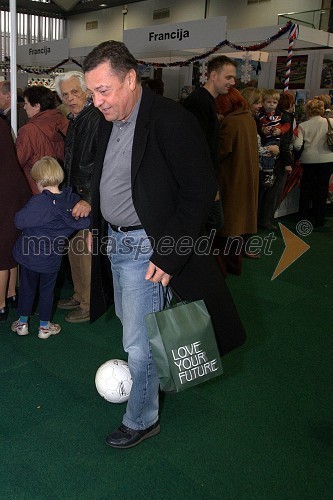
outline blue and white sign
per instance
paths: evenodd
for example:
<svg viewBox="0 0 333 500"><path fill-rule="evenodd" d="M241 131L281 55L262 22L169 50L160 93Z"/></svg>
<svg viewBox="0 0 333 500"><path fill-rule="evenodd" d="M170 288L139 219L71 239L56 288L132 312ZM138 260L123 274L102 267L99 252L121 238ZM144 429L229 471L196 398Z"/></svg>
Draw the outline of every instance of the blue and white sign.
<svg viewBox="0 0 333 500"><path fill-rule="evenodd" d="M45 64L52 62L60 62L65 59L69 58L69 46L68 39L62 39L55 41L49 41L41 43L31 44L26 45L17 47L17 63L19 64L32 65L40 63Z"/></svg>
<svg viewBox="0 0 333 500"><path fill-rule="evenodd" d="M123 38L125 44L132 53L148 52L155 53L161 51L206 48L215 47L218 43L226 39L226 22L227 18L223 16L201 20L181 22L181 23L157 25L137 29L125 30Z"/></svg>

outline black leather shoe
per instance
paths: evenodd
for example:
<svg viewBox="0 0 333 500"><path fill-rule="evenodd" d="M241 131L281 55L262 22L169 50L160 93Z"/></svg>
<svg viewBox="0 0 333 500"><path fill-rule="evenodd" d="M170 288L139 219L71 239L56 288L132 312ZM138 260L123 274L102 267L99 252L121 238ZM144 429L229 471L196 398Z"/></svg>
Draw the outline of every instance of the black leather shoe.
<svg viewBox="0 0 333 500"><path fill-rule="evenodd" d="M156 435L160 432L160 426L158 422L157 422L145 430L135 430L128 427L122 424L119 428L107 436L106 443L110 446L116 448L124 448L124 449L133 447L139 444L144 440L148 438L152 437Z"/></svg>
<svg viewBox="0 0 333 500"><path fill-rule="evenodd" d="M6 305L4 308L0 308L0 321L5 321L7 320L8 312L8 308Z"/></svg>

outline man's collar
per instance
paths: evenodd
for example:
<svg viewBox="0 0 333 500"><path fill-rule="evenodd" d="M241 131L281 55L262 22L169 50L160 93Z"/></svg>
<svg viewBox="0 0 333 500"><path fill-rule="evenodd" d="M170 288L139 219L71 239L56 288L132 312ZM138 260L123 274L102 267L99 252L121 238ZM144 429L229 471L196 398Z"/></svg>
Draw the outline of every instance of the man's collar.
<svg viewBox="0 0 333 500"><path fill-rule="evenodd" d="M125 125L134 121L135 122L137 118L138 113L142 97L142 86L140 86L140 94L138 99L133 107L133 108L128 117L125 121L121 120L117 120L113 122L116 126L121 127Z"/></svg>
<svg viewBox="0 0 333 500"><path fill-rule="evenodd" d="M86 101L81 111L75 116L71 113L72 112L68 113L67 118L72 121L76 119L86 108L91 106L92 104L92 100L90 96Z"/></svg>

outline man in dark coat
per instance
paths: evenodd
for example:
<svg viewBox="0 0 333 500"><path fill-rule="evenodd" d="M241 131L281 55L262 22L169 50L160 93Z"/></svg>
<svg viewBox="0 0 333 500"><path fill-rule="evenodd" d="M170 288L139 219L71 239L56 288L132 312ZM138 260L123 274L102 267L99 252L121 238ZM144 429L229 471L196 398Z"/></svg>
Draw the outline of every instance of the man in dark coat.
<svg viewBox="0 0 333 500"><path fill-rule="evenodd" d="M208 63L207 68L207 80L202 86L195 89L184 101L183 105L196 116L207 140L211 156L217 176L219 175L220 163L218 151L219 149L219 124L217 116L215 100L218 95L228 94L230 88L234 86L236 82L236 71L237 63L225 55L221 55L211 59Z"/></svg>
<svg viewBox="0 0 333 500"><path fill-rule="evenodd" d="M65 139L65 150L64 165L65 177L64 186L72 187L74 192L80 195L81 199L74 208L71 214L75 217L86 217L90 212L91 195L90 191L91 183L91 178L97 147L97 138L98 124L103 115L94 107L86 91L86 87L83 73L78 71L71 71L57 76L55 80L55 87L58 95L67 106L70 112L68 116L70 122ZM87 248L86 241L88 230L80 230L71 240L68 254L74 288L74 292L71 297L58 300L57 306L62 309L68 310L65 320L71 323L78 323L90 321L90 296L91 274L91 255Z"/></svg>
<svg viewBox="0 0 333 500"><path fill-rule="evenodd" d="M98 45L86 58L83 66L88 90L92 93L94 104L105 115L99 130L99 145L92 178L92 239L93 261L91 320L106 309L103 291L107 281L107 273L103 271L101 260L107 252L111 262L116 313L123 323L123 341L133 382L122 425L107 437L107 444L116 448L129 448L158 433L160 429L158 421L158 378L148 342L144 316L162 309L166 288L170 281L177 293L185 300L204 299L213 319L221 351L226 352L245 341L245 334L231 298L213 258L199 244L217 187L206 141L196 120L180 105L141 87L137 62L122 42L109 41ZM109 238L107 248L103 239L108 228Z"/></svg>
<svg viewBox="0 0 333 500"><path fill-rule="evenodd" d="M219 145L219 122L217 116L215 100L218 95L227 94L232 86L236 84L236 71L237 63L225 55L221 55L211 59L207 65L207 80L203 86L197 88L188 96L184 102L184 107L195 115L206 138L209 148L212 161L217 178L218 178L220 170ZM220 197L220 193L218 192L212 207L207 223L207 230L216 229L218 232L222 227L224 217Z"/></svg>
<svg viewBox="0 0 333 500"><path fill-rule="evenodd" d="M0 107L3 111L2 117L10 128L11 124L11 89L9 81L0 82ZM24 108L24 101L18 99L17 110L17 129L21 128L22 126L26 124L29 120L28 116Z"/></svg>

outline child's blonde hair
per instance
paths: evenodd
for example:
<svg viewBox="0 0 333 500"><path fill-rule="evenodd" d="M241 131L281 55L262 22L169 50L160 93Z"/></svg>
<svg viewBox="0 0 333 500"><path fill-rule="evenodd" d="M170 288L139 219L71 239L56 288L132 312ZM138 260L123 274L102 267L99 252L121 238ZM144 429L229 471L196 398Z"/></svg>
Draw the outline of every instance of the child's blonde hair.
<svg viewBox="0 0 333 500"><path fill-rule="evenodd" d="M279 101L280 97L280 92L274 89L267 89L262 91L262 98L264 102L267 98L270 98Z"/></svg>
<svg viewBox="0 0 333 500"><path fill-rule="evenodd" d="M34 181L39 184L43 187L50 186L57 186L63 182L64 178L64 172L62 168L58 162L55 158L48 156L43 157L34 164L31 170L30 174Z"/></svg>

